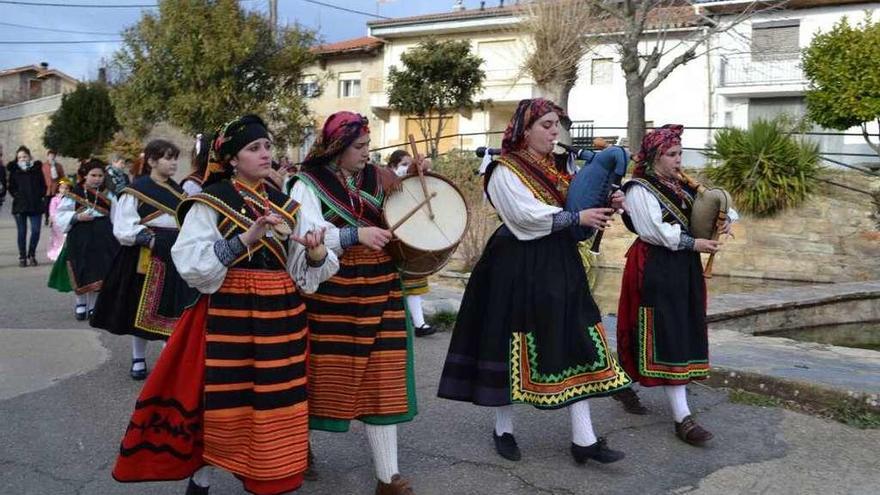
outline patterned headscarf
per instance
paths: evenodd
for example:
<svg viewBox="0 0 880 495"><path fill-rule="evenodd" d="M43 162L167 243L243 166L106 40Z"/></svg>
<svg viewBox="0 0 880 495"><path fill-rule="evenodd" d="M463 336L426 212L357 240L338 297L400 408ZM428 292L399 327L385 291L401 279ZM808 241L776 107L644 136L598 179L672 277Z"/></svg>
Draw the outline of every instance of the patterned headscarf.
<svg viewBox="0 0 880 495"><path fill-rule="evenodd" d="M643 138L639 152L634 159L636 163L636 167L633 172L633 177L640 178L647 176L647 170L652 164L655 159L672 147L681 145L681 138L684 128L682 125L674 124L667 124L646 134Z"/></svg>
<svg viewBox="0 0 880 495"><path fill-rule="evenodd" d="M303 167L312 167L325 165L338 156L358 138L370 132L367 118L360 114L347 111L340 111L329 116L325 122L321 132L302 163Z"/></svg>
<svg viewBox="0 0 880 495"><path fill-rule="evenodd" d="M514 115L505 131L502 142L502 154L506 154L521 149L525 146L524 138L526 129L532 126L538 119L551 112L555 112L559 117L561 121L568 121L568 117L563 109L551 101L543 98L536 98L534 99L525 99L520 101Z"/></svg>
<svg viewBox="0 0 880 495"><path fill-rule="evenodd" d="M249 114L237 118L226 123L220 127L211 143L211 151L204 175L203 188L221 180L231 178L233 174L233 169L229 161L238 154L240 150L257 139L266 138L272 139L270 133L264 121L257 115Z"/></svg>

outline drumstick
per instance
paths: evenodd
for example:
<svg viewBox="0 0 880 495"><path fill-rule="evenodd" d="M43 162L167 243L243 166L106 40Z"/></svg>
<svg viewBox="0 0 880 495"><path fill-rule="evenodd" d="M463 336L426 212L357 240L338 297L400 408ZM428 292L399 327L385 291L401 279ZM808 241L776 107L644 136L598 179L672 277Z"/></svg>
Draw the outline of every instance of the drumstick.
<svg viewBox="0 0 880 495"><path fill-rule="evenodd" d="M421 163L418 163L416 168L418 173L422 190L427 202L429 219L434 220L434 215L430 200L428 193L427 185L425 180L424 173L421 167ZM409 143L411 147L414 159L419 156L416 143L413 134L409 134Z"/></svg>
<svg viewBox="0 0 880 495"><path fill-rule="evenodd" d="M392 233L403 224L419 210L427 204L430 209L430 202L431 198L436 197L437 193L433 192L421 202L394 224L389 230Z"/></svg>

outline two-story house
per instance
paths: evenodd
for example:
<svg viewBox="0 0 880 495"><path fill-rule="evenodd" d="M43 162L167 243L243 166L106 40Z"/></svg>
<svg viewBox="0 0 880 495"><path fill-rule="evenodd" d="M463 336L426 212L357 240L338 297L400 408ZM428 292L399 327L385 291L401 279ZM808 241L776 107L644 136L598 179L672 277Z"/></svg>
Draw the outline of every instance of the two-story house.
<svg viewBox="0 0 880 495"><path fill-rule="evenodd" d="M74 90L78 82L76 79L56 69L50 69L47 63L25 66L0 71L0 107L31 100L68 92Z"/></svg>

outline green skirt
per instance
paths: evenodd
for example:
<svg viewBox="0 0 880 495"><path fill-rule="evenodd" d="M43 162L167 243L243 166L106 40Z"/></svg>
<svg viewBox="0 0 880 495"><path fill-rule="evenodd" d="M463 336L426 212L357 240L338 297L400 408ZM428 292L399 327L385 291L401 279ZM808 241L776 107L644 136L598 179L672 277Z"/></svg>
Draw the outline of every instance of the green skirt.
<svg viewBox="0 0 880 495"><path fill-rule="evenodd" d="M74 291L69 277L69 273L67 265L67 247L66 242L58 257L54 263L48 281L48 287L55 289L60 292L64 293Z"/></svg>

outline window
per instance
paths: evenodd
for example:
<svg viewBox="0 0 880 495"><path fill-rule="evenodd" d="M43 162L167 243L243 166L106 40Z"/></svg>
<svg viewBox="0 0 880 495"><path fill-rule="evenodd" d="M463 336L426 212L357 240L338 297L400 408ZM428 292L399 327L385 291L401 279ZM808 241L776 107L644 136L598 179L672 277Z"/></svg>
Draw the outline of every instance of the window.
<svg viewBox="0 0 880 495"><path fill-rule="evenodd" d="M339 81L339 98L353 98L361 96L361 87L360 72L349 72L347 73L339 73L338 77Z"/></svg>
<svg viewBox="0 0 880 495"><path fill-rule="evenodd" d="M489 41L477 43L477 52L484 61L482 67L486 74L487 81L507 81L515 79L519 71L520 63L522 57L516 40L500 40L498 41Z"/></svg>
<svg viewBox="0 0 880 495"><path fill-rule="evenodd" d="M799 19L789 21L778 21L752 24L751 50L753 60L777 60L799 57Z"/></svg>
<svg viewBox="0 0 880 495"><path fill-rule="evenodd" d="M590 85L606 85L612 83L612 76L613 60L610 58L595 58L591 60L590 81Z"/></svg>
<svg viewBox="0 0 880 495"><path fill-rule="evenodd" d="M305 75L302 81L297 84L297 88L299 95L305 98L313 98L318 96L320 92L320 88L317 79L314 75Z"/></svg>

